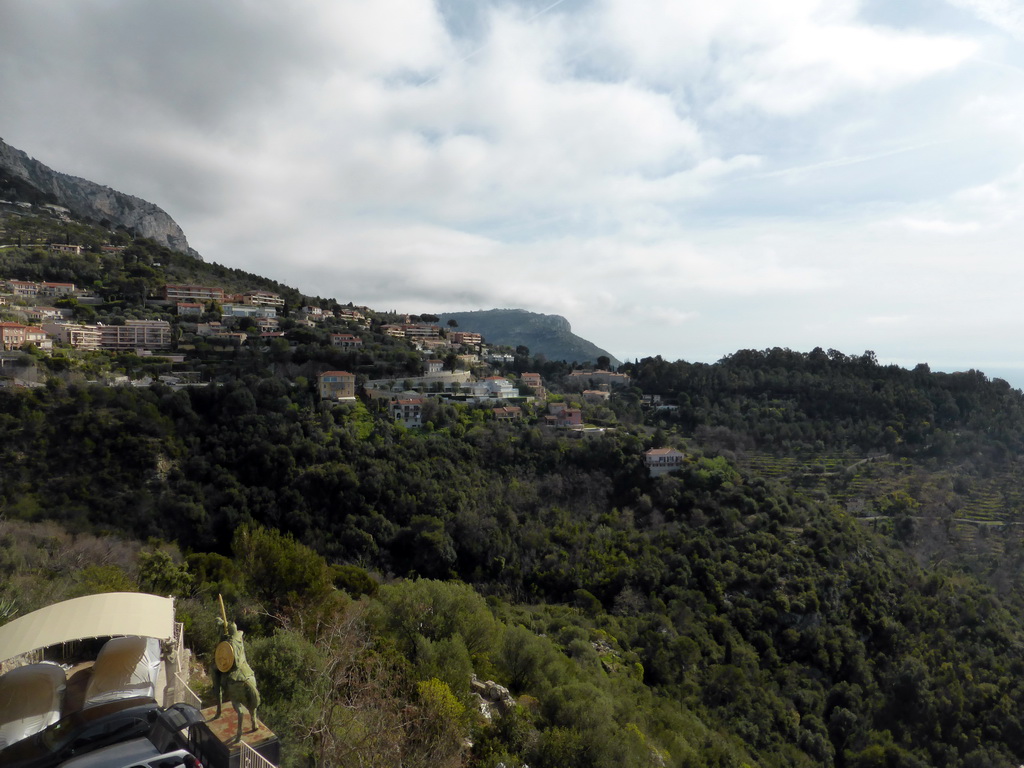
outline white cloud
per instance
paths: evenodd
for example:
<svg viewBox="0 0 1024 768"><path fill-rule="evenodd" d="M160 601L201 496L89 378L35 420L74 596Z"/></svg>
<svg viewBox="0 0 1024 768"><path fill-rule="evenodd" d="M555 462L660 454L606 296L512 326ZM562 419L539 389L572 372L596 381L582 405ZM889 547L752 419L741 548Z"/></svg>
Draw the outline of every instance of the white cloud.
<svg viewBox="0 0 1024 768"><path fill-rule="evenodd" d="M1014 0L948 0L953 5L971 11L979 18L1019 39L1024 41L1024 7Z"/></svg>
<svg viewBox="0 0 1024 768"><path fill-rule="evenodd" d="M905 217L895 221L894 223L907 229L913 231L943 236L954 235L963 235L975 233L981 229L981 225L975 221L958 222L939 219L928 219L909 217Z"/></svg>
<svg viewBox="0 0 1024 768"><path fill-rule="evenodd" d="M984 355L979 323L1002 329L1000 360L1024 335L1013 310L1024 267L1016 267L1024 198L1024 112L1018 63L996 36L933 24L867 22L855 0L723 0L713 3L613 0L526 5L511 1L440 5L422 0L305 0L282 6L247 0L153 4L122 0L6 0L0 34L1 97L5 105L54 104L75 120L53 120L53 109L8 108L0 118L0 136L56 167L148 198L169 210L205 257L298 284L303 290L381 307L428 311L514 306L566 315L576 330L620 357L643 353L711 360L745 346L871 348L889 359ZM961 1L1013 34L1020 28L1014 5Z"/></svg>
<svg viewBox="0 0 1024 768"><path fill-rule="evenodd" d="M750 107L772 114L797 115L822 104L844 98L852 90L891 90L959 65L977 50L974 42L951 35L941 37L869 26L857 18L857 2L770 0L757 3L729 0L712 4L680 3L665 4L654 0L606 0L602 5L603 30L624 66L662 87L677 89L685 98L729 111Z"/></svg>

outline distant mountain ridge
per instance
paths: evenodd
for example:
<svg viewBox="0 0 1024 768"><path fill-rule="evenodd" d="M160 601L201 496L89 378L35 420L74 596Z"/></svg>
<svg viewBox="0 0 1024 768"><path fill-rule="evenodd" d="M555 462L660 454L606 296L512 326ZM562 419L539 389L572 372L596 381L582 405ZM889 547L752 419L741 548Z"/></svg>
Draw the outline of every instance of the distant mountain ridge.
<svg viewBox="0 0 1024 768"><path fill-rule="evenodd" d="M180 226L159 206L137 197L117 191L85 179L58 172L10 145L0 139L0 197L29 202L51 202L65 207L79 217L114 227L122 227L138 236L149 238L176 251L201 259L200 254L190 247Z"/></svg>
<svg viewBox="0 0 1024 768"><path fill-rule="evenodd" d="M612 365L616 367L622 363L607 352L591 342L572 333L570 323L563 316L539 314L522 309L493 309L476 311L443 313L438 315L442 324L454 319L461 330L481 333L488 343L515 347L520 345L528 347L532 355L542 355L551 360L564 360L568 362L596 362L599 356L607 356Z"/></svg>

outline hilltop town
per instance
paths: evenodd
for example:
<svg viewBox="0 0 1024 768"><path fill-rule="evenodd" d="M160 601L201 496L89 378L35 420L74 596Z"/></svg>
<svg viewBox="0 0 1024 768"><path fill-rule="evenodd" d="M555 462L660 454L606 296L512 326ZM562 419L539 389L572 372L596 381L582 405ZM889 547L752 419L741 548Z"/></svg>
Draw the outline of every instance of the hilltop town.
<svg viewBox="0 0 1024 768"><path fill-rule="evenodd" d="M626 373L595 367L556 362L545 365L547 375L524 369L532 359L527 348L490 345L480 333L459 327L455 319L441 325L436 316L376 312L368 307L274 291L232 279L226 284L162 282L160 278L186 258L150 243L115 236L108 243L96 227L78 242L54 242L53 223L73 225L66 209L48 203L34 209L21 203L17 222L7 221L8 234L19 233L20 244L0 242L0 387L42 387L49 379L89 380L110 386L146 387L156 382L173 389L211 386L254 361L268 361L293 382L311 387L322 401L341 406L361 400L382 416L413 430L427 426L441 404L471 408L483 417L506 422L523 421L584 436L602 433L617 424L613 398L626 391L629 404L639 399L644 407L661 407L658 396L639 396ZM110 266L105 275L92 279L87 266L101 258ZM129 290L109 278L117 270L135 278ZM665 457L651 458L651 472L665 471ZM26 273L67 276L67 280L30 279Z"/></svg>

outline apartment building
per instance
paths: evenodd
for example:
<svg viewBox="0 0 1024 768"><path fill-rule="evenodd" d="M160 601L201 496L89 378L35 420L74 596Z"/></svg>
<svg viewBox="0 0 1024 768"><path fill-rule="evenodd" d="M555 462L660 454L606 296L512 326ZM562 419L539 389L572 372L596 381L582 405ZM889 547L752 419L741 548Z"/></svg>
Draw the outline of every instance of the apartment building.
<svg viewBox="0 0 1024 768"><path fill-rule="evenodd" d="M100 348L108 350L122 350L145 349L151 350L166 349L171 348L171 331L170 324L163 320L127 320L124 326L98 326L100 333Z"/></svg>
<svg viewBox="0 0 1024 768"><path fill-rule="evenodd" d="M100 348L101 336L99 327L95 325L80 325L68 323L43 323L43 329L57 341L77 349L88 350L96 350Z"/></svg>
<svg viewBox="0 0 1024 768"><path fill-rule="evenodd" d="M166 284L163 289L163 299L173 302L186 301L215 301L222 303L226 297L222 288L195 285L173 284Z"/></svg>
<svg viewBox="0 0 1024 768"><path fill-rule="evenodd" d="M245 304L278 308L283 308L285 304L285 300L278 294L266 291L260 291L250 291L243 294L242 301Z"/></svg>

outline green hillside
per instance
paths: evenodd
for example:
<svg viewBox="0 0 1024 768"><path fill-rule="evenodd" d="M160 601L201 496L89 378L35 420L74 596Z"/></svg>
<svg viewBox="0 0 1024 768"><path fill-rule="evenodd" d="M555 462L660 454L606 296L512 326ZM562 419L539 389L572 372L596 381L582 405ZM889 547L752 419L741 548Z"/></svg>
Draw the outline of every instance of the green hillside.
<svg viewBox="0 0 1024 768"><path fill-rule="evenodd" d="M966 767L1019 765L1024 759L1020 543L1024 394L976 372L949 375L879 365L870 353L743 351L711 365L649 358L620 368L632 381L601 402L587 402L561 386L568 368L520 358L519 370L543 370L550 399L581 408L585 422L607 428L587 435L543 426L544 402L523 402L521 421L498 422L488 406L430 400L421 430L396 424L376 399L322 402L311 385L317 371L333 368L411 376L421 362L409 347L375 330L388 317L371 315L360 353L332 349L322 328L289 327L290 343L222 349L193 344L176 363L118 353L31 355L44 385L0 392L0 622L67 595L126 587L176 593L190 644L202 653L213 648L215 595L223 593L249 639L270 725L284 737L287 765L612 767L711 766ZM25 245L0 251L0 277L75 281L104 295L92 311L107 318L156 311L145 298L161 280L230 284L235 291L263 288L306 302L288 288L133 240L121 254L59 255ZM87 380L92 373L199 370L204 386L109 387ZM687 452L680 470L652 478L643 463L646 449L666 444ZM484 718L472 676L507 687L508 697Z"/></svg>

